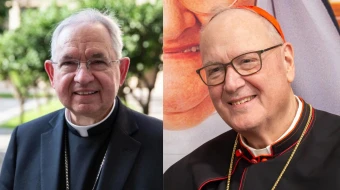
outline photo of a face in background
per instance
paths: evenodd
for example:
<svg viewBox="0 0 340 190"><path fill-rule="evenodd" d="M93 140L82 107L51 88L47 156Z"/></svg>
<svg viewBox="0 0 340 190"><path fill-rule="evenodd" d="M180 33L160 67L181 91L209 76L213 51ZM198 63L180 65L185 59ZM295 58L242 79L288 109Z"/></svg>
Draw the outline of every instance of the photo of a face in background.
<svg viewBox="0 0 340 190"><path fill-rule="evenodd" d="M256 0L168 0L164 0L163 19L163 31L164 45L163 49L164 77L164 128L171 130L181 130L196 126L212 114L215 110L210 99L207 88L200 80L195 70L202 66L199 50L199 32L201 28L211 17L211 12L216 6L227 7L241 5L254 5Z"/></svg>
<svg viewBox="0 0 340 190"><path fill-rule="evenodd" d="M206 141L230 129L230 128L219 116L216 112L209 95L207 86L203 83L198 75L195 71L202 66L202 63L199 48L199 40L201 27L205 25L210 19L213 14L213 10L219 7L229 7L241 5L254 5L256 0L163 0L163 69L164 73L163 82L164 87L163 94L164 144L164 170L166 168L187 154Z"/></svg>
<svg viewBox="0 0 340 190"><path fill-rule="evenodd" d="M223 7L231 7L241 5L255 5L264 9L274 16L279 21L284 32L286 39L294 45L296 68L296 77L292 86L297 95L303 97L315 107L336 114L340 114L340 106L338 98L340 94L340 75L336 75L340 68L338 63L339 56L334 52L340 52L340 39L333 13L328 0L318 1L310 1L304 0L298 1L290 0L284 1L264 0L163 0L163 59L164 83L163 100L164 113L163 150L164 170L177 161L207 141L231 129L220 117L216 112L210 99L207 86L201 81L195 70L202 66L199 48L199 34L201 27L207 23L212 15L212 10Z"/></svg>

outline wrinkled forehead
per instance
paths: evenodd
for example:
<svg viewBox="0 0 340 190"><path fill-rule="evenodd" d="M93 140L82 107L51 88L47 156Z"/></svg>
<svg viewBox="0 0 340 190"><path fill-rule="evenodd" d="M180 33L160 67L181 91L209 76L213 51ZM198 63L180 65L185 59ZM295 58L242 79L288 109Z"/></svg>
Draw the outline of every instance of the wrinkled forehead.
<svg viewBox="0 0 340 190"><path fill-rule="evenodd" d="M110 42L110 36L108 31L105 26L98 22L85 22L81 23L73 24L63 27L58 36L57 43L59 45L63 45L65 42L70 41L79 41L79 43L92 42L90 41L97 42Z"/></svg>
<svg viewBox="0 0 340 190"><path fill-rule="evenodd" d="M87 56L95 56L100 55L103 57L110 56L106 54L114 53L113 50L109 34L107 30L102 24L98 23L83 23L75 25L69 25L63 28L60 33L57 40L56 47L56 54L60 59L60 57L81 56L81 54L85 54Z"/></svg>

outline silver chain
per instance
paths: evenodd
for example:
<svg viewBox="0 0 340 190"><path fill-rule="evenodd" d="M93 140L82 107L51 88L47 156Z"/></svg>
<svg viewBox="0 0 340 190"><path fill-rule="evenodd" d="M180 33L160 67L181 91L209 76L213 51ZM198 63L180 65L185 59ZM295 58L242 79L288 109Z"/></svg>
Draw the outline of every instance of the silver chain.
<svg viewBox="0 0 340 190"><path fill-rule="evenodd" d="M68 155L67 151L68 153L67 140L67 134L65 129L65 135L64 133L65 139L64 137L65 141L64 143L65 145L64 149L65 159L65 170L66 186L66 190L70 190L69 176L68 159ZM94 185L92 189L93 190L95 189L97 183L102 170L102 168L104 164L107 152L107 148L102 161L98 172L96 178Z"/></svg>

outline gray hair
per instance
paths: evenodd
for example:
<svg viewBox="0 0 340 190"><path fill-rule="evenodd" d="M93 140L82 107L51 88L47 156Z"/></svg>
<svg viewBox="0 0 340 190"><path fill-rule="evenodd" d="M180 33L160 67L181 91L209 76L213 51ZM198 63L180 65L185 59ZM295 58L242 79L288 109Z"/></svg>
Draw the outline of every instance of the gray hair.
<svg viewBox="0 0 340 190"><path fill-rule="evenodd" d="M102 13L95 9L92 9L88 8L90 9L85 9L79 12L72 15L60 22L54 31L52 36L51 43L51 59L54 60L55 56L55 52L58 38L62 30L66 27L72 25L83 23L99 23L103 25L108 31L112 41L111 40L114 52L119 60L122 56L122 50L123 46L122 37L122 32L120 28L116 18L112 15L107 13Z"/></svg>

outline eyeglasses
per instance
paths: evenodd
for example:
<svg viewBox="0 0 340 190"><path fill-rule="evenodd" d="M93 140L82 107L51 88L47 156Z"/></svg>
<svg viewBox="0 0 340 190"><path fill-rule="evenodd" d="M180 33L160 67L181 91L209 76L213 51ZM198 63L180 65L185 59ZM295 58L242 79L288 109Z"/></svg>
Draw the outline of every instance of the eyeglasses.
<svg viewBox="0 0 340 190"><path fill-rule="evenodd" d="M212 9L216 7L217 6L230 7L235 4L235 2L238 0L180 0L181 4L185 7L191 11L195 13L202 14L207 14L211 13Z"/></svg>
<svg viewBox="0 0 340 190"><path fill-rule="evenodd" d="M106 61L108 60L98 59L91 59L86 61L86 68L91 71L104 71L110 68L111 67L111 63L118 63L120 62L119 58L118 60ZM68 60L60 61L60 63L52 61L52 64L56 64L61 71L65 73L70 73L75 72L80 68L81 62L82 61L78 60L72 59L73 60Z"/></svg>
<svg viewBox="0 0 340 190"><path fill-rule="evenodd" d="M208 86L213 86L218 85L224 83L227 70L227 66L231 65L238 74L242 76L246 76L254 74L261 70L262 66L262 61L261 54L265 52L280 46L284 44L279 44L262 50L245 53L238 56L234 58L228 63L213 63L196 70L196 72L200 77L203 82Z"/></svg>

